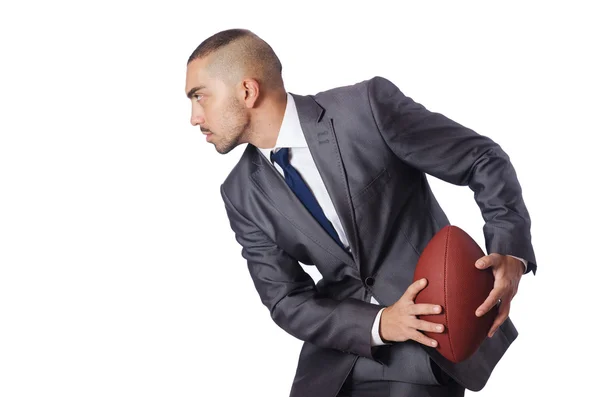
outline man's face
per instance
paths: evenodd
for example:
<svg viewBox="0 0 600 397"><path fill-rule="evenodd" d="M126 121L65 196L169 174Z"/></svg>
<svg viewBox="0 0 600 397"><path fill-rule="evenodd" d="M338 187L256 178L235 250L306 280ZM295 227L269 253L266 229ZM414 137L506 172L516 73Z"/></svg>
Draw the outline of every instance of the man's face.
<svg viewBox="0 0 600 397"><path fill-rule="evenodd" d="M207 141L214 144L217 151L223 155L229 152L243 141L249 125L249 116L242 100L237 97L235 87L231 84L218 77L217 73L212 72L210 68L210 57L197 59L189 63L187 69L185 90L192 103L191 124L200 127L201 131L207 136Z"/></svg>

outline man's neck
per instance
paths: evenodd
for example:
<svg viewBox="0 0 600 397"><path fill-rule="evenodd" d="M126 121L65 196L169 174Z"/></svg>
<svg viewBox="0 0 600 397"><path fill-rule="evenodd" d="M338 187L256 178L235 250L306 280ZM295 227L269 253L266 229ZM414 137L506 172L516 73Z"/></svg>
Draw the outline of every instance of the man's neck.
<svg viewBox="0 0 600 397"><path fill-rule="evenodd" d="M265 109L261 114L257 115L252 130L256 132L250 136L248 142L253 145L259 148L270 148L274 147L277 141L284 117L287 104L287 93L282 97L284 98L278 100L266 98L264 103L261 106Z"/></svg>

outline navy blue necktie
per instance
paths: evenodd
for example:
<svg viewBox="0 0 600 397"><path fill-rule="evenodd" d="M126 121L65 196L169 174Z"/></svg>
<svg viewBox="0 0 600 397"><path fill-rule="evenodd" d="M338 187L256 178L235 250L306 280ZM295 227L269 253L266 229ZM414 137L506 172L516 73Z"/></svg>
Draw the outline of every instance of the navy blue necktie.
<svg viewBox="0 0 600 397"><path fill-rule="evenodd" d="M289 157L289 148L281 148L276 152L271 151L271 161L275 161L283 169L285 180L288 185L300 200L313 216L331 236L345 251L346 249L330 221L327 218L312 192L294 167L290 164Z"/></svg>

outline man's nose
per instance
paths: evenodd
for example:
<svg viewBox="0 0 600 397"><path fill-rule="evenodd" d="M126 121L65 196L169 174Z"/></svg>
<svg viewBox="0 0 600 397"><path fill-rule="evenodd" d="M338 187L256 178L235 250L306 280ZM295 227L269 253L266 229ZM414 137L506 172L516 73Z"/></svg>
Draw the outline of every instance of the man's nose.
<svg viewBox="0 0 600 397"><path fill-rule="evenodd" d="M205 119L201 114L193 112L190 121L193 126L201 125L205 124Z"/></svg>

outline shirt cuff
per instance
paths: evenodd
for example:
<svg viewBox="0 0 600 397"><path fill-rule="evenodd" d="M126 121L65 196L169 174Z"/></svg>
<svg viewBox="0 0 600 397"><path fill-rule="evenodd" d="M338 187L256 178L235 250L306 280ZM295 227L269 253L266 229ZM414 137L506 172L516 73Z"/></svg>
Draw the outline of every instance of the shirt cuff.
<svg viewBox="0 0 600 397"><path fill-rule="evenodd" d="M379 331L380 327L380 318L384 309L383 307L378 313L375 319L372 327L371 336L371 346L375 346L388 345L392 343L386 343L381 339Z"/></svg>
<svg viewBox="0 0 600 397"><path fill-rule="evenodd" d="M523 263L524 267L524 273L526 272L528 267L527 265L527 261L519 257L518 257L511 255L507 255L513 257L520 260Z"/></svg>

